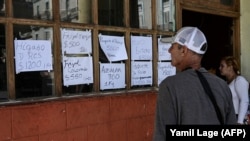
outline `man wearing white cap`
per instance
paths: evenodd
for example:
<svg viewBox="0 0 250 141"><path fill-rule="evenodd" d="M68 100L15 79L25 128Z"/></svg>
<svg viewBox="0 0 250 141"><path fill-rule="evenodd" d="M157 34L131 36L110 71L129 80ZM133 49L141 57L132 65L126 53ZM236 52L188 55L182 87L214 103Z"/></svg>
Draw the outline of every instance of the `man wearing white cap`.
<svg viewBox="0 0 250 141"><path fill-rule="evenodd" d="M156 111L154 135L153 140L156 141L166 141L167 138L166 133L166 125L208 125L231 124L236 124L236 119L232 101L231 91L225 81L215 75L209 73L206 69L201 66L201 60L207 49L207 40L203 33L197 27L184 27L179 30L175 36L171 46L168 51L171 55L171 64L176 67L177 71L178 71L176 75L165 78L161 83L159 87L159 92L157 98ZM166 42L163 38L160 42Z"/></svg>

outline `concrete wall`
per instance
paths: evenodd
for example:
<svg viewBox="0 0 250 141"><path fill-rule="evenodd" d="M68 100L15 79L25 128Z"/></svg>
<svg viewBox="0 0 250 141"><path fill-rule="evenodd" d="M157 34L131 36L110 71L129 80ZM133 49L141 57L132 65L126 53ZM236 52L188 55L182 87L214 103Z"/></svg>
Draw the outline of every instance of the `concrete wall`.
<svg viewBox="0 0 250 141"><path fill-rule="evenodd" d="M241 61L241 71L242 75L246 76L249 82L250 80L250 17L250 0L241 0L241 16L240 20L241 26Z"/></svg>
<svg viewBox="0 0 250 141"><path fill-rule="evenodd" d="M156 101L156 92L144 92L142 93L133 93L114 96L101 96L86 98L79 98L68 100L64 100L30 104L0 107L0 141L8 141L12 140L19 141L151 141L153 132L155 107Z"/></svg>

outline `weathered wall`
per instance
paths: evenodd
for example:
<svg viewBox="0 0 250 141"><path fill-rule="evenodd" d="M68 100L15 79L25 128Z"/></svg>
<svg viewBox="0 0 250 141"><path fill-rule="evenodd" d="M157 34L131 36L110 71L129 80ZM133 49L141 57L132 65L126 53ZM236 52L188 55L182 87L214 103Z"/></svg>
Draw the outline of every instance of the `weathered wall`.
<svg viewBox="0 0 250 141"><path fill-rule="evenodd" d="M241 26L240 24L241 30L241 66L242 74L247 77L248 81L250 81L250 66L249 62L250 58L250 39L249 41L250 35L250 16L250 10L249 5L250 7L250 1L248 0L241 0L241 15L240 20Z"/></svg>
<svg viewBox="0 0 250 141"><path fill-rule="evenodd" d="M154 122L154 116L156 100L156 92L145 92L141 93L136 93L120 95L102 96L85 98L81 98L68 100L54 101L39 103L1 107L0 110L0 141L11 141L9 140L21 141L95 141L151 141L152 137Z"/></svg>

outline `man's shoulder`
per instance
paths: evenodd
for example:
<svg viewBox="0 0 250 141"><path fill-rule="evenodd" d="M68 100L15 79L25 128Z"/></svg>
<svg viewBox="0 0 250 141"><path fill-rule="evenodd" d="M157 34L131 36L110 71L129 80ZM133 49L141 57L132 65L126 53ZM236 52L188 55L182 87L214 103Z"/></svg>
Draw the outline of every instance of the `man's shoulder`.
<svg viewBox="0 0 250 141"><path fill-rule="evenodd" d="M225 83L223 84L227 85L227 82L225 80L218 76L210 73L208 73L207 76L208 82L210 80L211 81L215 81L221 83Z"/></svg>
<svg viewBox="0 0 250 141"><path fill-rule="evenodd" d="M163 83L171 83L171 84L183 82L183 80L188 79L193 79L189 76L191 76L191 73L189 72L183 71L185 72L179 72L174 75L166 77L162 82Z"/></svg>

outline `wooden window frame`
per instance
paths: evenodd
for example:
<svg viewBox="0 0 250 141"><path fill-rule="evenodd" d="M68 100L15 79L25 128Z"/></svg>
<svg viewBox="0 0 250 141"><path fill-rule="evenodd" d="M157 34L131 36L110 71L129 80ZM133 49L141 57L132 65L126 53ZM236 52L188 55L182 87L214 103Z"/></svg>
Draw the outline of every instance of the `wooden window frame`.
<svg viewBox="0 0 250 141"><path fill-rule="evenodd" d="M158 35L172 36L175 33L166 31L161 31L157 30L156 16L152 16L152 29L142 29L132 28L129 26L130 22L129 16L129 0L123 0L124 4L124 26L122 27L110 26L98 25L98 0L92 0L92 19L93 23L89 24L80 24L73 23L61 22L60 17L60 12L59 0L52 0L53 13L53 19L49 21L38 20L32 19L22 19L13 17L12 4L13 0L5 1L6 11L6 16L0 18L0 23L5 25L6 37L6 50L8 61L6 64L7 78L7 90L9 95L9 99L16 100L15 79L15 65L14 58L13 27L15 25L29 25L50 27L53 28L53 46L53 57L54 62L53 69L55 76L54 75L55 91L55 97L60 97L63 95L62 88L63 85L61 80L62 80L61 56L60 47L61 47L60 38L60 28L70 28L87 29L92 30L92 36L93 62L94 66L93 70L94 76L94 85L92 93L97 95L101 93L99 84L98 84L100 76L99 71L99 63L99 46L98 35L99 31L103 31L120 32L124 33L125 39L126 48L128 55L129 59L125 61L125 71L126 69L125 77L126 75L125 82L127 86L125 91L131 90L130 71L131 67L130 52L130 35L136 33L144 34L148 34L152 35L153 43L153 68L157 68L157 39ZM151 88L154 89L157 85L157 69L153 69L153 84ZM151 4L152 6L152 15L156 15L156 0L152 0Z"/></svg>
<svg viewBox="0 0 250 141"><path fill-rule="evenodd" d="M14 37L13 32L13 25L17 24L20 25L26 25L45 26L53 28L53 49L54 55L53 53L54 61L53 70L56 75L54 77L55 89L55 97L60 97L63 95L62 88L63 85L61 80L62 80L61 56L60 29L63 28L69 28L88 29L92 31L92 37L93 62L94 66L93 70L94 76L94 85L92 93L97 95L101 93L99 84L98 84L100 76L99 71L99 62L99 44L98 37L99 31L103 31L120 32L124 33L125 39L126 48L128 55L129 59L125 61L125 66L126 74L125 82L127 86L125 91L132 91L130 78L131 78L130 70L131 68L131 62L130 55L131 51L130 46L130 35L136 33L144 34L148 34L152 35L153 43L153 61L152 59L153 67L153 84L151 88L155 90L158 86L157 81L157 70L158 54L157 43L157 39L159 35L170 36L174 35L174 32L157 30L156 8L156 4L157 0L151 0L152 10L152 29L143 29L131 28L130 25L129 4L130 0L123 0L124 4L124 27L98 25L98 0L92 0L92 23L90 24L73 23L61 22L60 15L60 9L59 0L52 0L53 18L51 21L47 21L30 19L18 19L13 17L12 4L13 0L5 0L6 12L6 17L0 17L0 23L5 25L5 29L6 41L6 46L7 61L6 65L7 77L7 90L9 95L9 99L16 100L15 80L14 51L14 45L13 41ZM214 8L212 7L206 8L207 5L201 5L200 7L201 0L193 0L190 4L190 0L175 0L176 18L175 17L176 25L177 30L182 26L181 21L182 16L181 13L182 9L187 9L202 12L215 14L219 14L236 18L235 22L236 26L234 27L235 33L234 38L235 40L234 45L234 49L235 56L239 56L240 52L239 45L240 38L239 37L240 33L239 32L239 2L237 1L231 9L227 7L221 7L225 9L214 11L216 7ZM195 7L195 3L199 3Z"/></svg>

